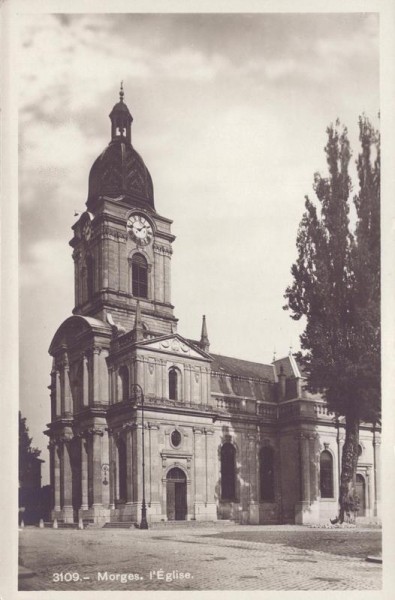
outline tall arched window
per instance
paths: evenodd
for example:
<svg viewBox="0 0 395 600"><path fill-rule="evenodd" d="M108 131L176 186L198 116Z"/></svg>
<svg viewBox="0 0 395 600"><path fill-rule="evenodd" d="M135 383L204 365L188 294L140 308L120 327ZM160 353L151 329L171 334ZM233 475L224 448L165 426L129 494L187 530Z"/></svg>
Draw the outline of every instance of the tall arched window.
<svg viewBox="0 0 395 600"><path fill-rule="evenodd" d="M87 287L87 299L90 300L92 299L94 291L94 263L93 259L91 255L86 256L86 265Z"/></svg>
<svg viewBox="0 0 395 600"><path fill-rule="evenodd" d="M178 372L176 368L172 367L169 371L168 373L169 391L169 399L174 400L178 400L179 393L178 386L179 388L178 383L179 376Z"/></svg>
<svg viewBox="0 0 395 600"><path fill-rule="evenodd" d="M121 397L122 401L127 401L129 398L129 371L127 366L121 366L119 370L119 375L121 382Z"/></svg>
<svg viewBox="0 0 395 600"><path fill-rule="evenodd" d="M321 498L333 498L333 461L331 453L327 450L324 450L320 456L320 492Z"/></svg>
<svg viewBox="0 0 395 600"><path fill-rule="evenodd" d="M137 297L144 298L148 298L148 265L146 260L143 255L138 253L133 255L131 263L132 275L132 294Z"/></svg>
<svg viewBox="0 0 395 600"><path fill-rule="evenodd" d="M270 502L274 501L274 453L271 447L269 446L261 448L259 457L260 461L259 463L260 475L260 500Z"/></svg>
<svg viewBox="0 0 395 600"><path fill-rule="evenodd" d="M221 449L221 500L235 500L235 447L230 443L224 443Z"/></svg>

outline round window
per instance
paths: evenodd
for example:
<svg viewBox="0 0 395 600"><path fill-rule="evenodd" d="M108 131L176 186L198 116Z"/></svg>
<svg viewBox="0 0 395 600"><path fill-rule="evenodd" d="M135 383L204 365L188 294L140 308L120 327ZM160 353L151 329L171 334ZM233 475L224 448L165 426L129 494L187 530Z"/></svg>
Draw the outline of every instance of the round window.
<svg viewBox="0 0 395 600"><path fill-rule="evenodd" d="M178 430L174 430L171 435L171 442L174 447L178 447L180 445L181 441L181 435L179 431Z"/></svg>

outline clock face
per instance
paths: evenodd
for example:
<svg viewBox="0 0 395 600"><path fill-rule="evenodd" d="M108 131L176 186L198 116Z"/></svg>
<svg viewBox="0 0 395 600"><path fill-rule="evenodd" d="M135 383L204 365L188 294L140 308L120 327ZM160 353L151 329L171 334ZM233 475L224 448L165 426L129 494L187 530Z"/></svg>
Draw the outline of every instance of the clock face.
<svg viewBox="0 0 395 600"><path fill-rule="evenodd" d="M127 229L130 235L138 244L143 245L149 244L152 239L153 233L151 225L147 219L142 215L138 214L134 214L129 217L127 224Z"/></svg>
<svg viewBox="0 0 395 600"><path fill-rule="evenodd" d="M90 239L91 235L91 226L90 221L86 221L83 226L82 231L83 236L87 241Z"/></svg>

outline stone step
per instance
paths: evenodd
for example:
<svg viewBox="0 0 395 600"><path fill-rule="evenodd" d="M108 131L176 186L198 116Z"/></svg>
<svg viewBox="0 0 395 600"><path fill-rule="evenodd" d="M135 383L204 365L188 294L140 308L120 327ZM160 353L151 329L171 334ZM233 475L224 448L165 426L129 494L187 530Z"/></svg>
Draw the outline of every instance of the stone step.
<svg viewBox="0 0 395 600"><path fill-rule="evenodd" d="M112 522L106 522L103 526L103 528L111 529L109 528L118 529L133 529L139 526L135 522L123 521L110 521Z"/></svg>
<svg viewBox="0 0 395 600"><path fill-rule="evenodd" d="M192 520L187 521L185 520L179 520L175 521L165 521L153 522L148 526L152 529L179 528L200 528L221 527L233 526L237 524L234 521L228 520L206 521Z"/></svg>
<svg viewBox="0 0 395 600"><path fill-rule="evenodd" d="M58 520L58 529L78 529L78 523L66 523ZM53 528L53 523L51 522L44 522L44 527L47 528Z"/></svg>

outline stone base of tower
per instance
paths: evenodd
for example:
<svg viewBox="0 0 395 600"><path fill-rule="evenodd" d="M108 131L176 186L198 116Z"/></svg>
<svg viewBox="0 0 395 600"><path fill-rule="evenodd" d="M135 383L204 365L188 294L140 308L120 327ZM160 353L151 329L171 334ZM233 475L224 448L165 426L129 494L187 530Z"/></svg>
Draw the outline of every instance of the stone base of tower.
<svg viewBox="0 0 395 600"><path fill-rule="evenodd" d="M87 509L79 509L78 514L78 518L88 522L93 523L97 525L103 524L110 520L110 516L111 510L107 507L97 504L99 505L94 505Z"/></svg>
<svg viewBox="0 0 395 600"><path fill-rule="evenodd" d="M212 502L194 502L193 514L190 518L197 521L217 521L217 507L216 503Z"/></svg>
<svg viewBox="0 0 395 600"><path fill-rule="evenodd" d="M248 524L259 524L260 522L260 509L259 504L251 502L249 507L248 516Z"/></svg>
<svg viewBox="0 0 395 600"><path fill-rule="evenodd" d="M61 509L55 510L54 508L51 512L51 517L52 523L55 519L59 522L64 523L73 523L74 521L74 514L73 507L71 506L69 507L65 507Z"/></svg>
<svg viewBox="0 0 395 600"><path fill-rule="evenodd" d="M110 518L107 520L114 522L139 522L139 506L137 502L131 502L118 505L117 507L110 510Z"/></svg>
<svg viewBox="0 0 395 600"><path fill-rule="evenodd" d="M315 502L311 503L307 501L301 501L295 504L295 524L301 525L318 524L320 519L319 502Z"/></svg>

